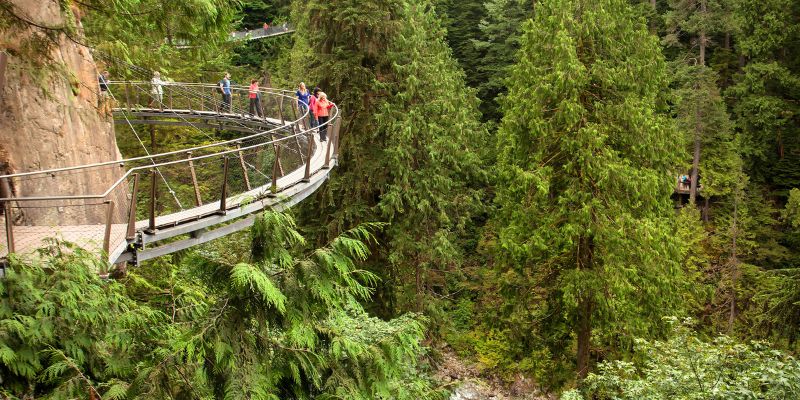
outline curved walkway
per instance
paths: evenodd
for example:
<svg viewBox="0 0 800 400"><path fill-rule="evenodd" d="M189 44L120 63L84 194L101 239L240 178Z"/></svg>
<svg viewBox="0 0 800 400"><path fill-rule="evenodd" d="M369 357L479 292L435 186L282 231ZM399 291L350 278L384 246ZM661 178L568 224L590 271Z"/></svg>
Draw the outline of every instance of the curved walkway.
<svg viewBox="0 0 800 400"><path fill-rule="evenodd" d="M331 167L336 164L340 118L338 108L333 107L328 127L328 141L321 143L317 129L306 126L307 115L298 113L294 97L278 91L260 90L264 118L248 114L243 106L247 98L247 88L235 87L231 104L225 104L215 90L215 85L172 83L164 86L161 100L154 100L149 82L113 82L109 89L116 101L113 112L116 125L126 125L148 152L139 128L160 125L177 125L197 130L210 137L203 129L212 128L240 133L236 138L174 151L86 165L0 176L0 197L3 207L0 257L6 257L8 253L27 254L46 244L47 238L55 237L75 243L89 249L105 251L111 263L127 261L135 263L191 247L246 228L253 223L255 213L265 209L281 210L298 203L313 193L327 178ZM76 193L70 189L71 178L108 177L110 172L115 182L101 193ZM37 195L35 184L44 177L59 187L58 194ZM158 146L153 130L150 144Z"/></svg>

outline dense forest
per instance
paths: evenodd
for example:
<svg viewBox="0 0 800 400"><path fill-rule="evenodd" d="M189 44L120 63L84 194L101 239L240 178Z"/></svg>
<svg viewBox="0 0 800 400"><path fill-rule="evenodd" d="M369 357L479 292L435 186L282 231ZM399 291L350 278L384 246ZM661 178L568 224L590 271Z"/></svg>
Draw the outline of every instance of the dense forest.
<svg viewBox="0 0 800 400"><path fill-rule="evenodd" d="M186 399L467 399L459 387L469 376L497 388L499 399L800 399L800 207L800 3L793 0L195 0L59 0L64 13L74 14L81 26L39 26L18 12L10 0L0 0L0 32L34 24L44 37L64 34L106 56L96 61L118 79L147 79L155 69L172 81L216 83L227 70L239 83L258 78L266 86L291 89L301 82L322 88L343 111L339 164L317 194L285 213L265 212L250 230L146 263L106 279L97 275L103 260L69 243L55 241L36 258L12 257L0 285L0 399ZM160 126L160 152L225 138L231 133ZM229 32L262 27L290 22L295 34L245 42L228 41ZM117 141L124 156L142 155L142 147L125 127L117 127ZM453 360L471 371L466 375L446 370ZM36 68L55 68L45 59Z"/></svg>

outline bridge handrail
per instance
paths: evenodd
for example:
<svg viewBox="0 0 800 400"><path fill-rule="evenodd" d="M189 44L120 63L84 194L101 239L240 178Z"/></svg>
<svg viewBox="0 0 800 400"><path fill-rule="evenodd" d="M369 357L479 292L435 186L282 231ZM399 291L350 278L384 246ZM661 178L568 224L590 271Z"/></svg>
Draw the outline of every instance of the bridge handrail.
<svg viewBox="0 0 800 400"><path fill-rule="evenodd" d="M302 127L294 134L244 147L230 149L223 151L202 155L130 168L102 194L66 196L9 197L0 198L0 202L9 201L49 201L103 199L136 171L147 170L159 167L192 162L209 158L223 156L237 152L241 152L273 144L311 133L317 128L302 129ZM40 174L50 174L72 170L85 169L117 164L123 167L126 162L163 157L168 155L185 154L191 151L213 147L239 143L247 139L266 135L277 130L286 129L286 127L295 126L308 114L307 109L303 117L288 124L272 130L262 132L249 136L216 143L147 156L69 167L5 175L0 175L0 179L7 179L25 177ZM338 106L334 104L331 117L324 125L331 125L341 115ZM216 88L214 84L197 84L171 83L171 85L200 86L211 88ZM277 94L265 88L264 93ZM135 82L150 85L149 82ZM134 82L114 82L117 84ZM284 97L290 96L280 94ZM245 87L235 87L240 89Z"/></svg>
<svg viewBox="0 0 800 400"><path fill-rule="evenodd" d="M229 145L259 137L279 131L284 130L288 127L298 123L308 116L308 109L300 118L291 121L286 125L278 127L251 135L225 141L212 143L195 147L144 156L134 157L111 161L73 166L26 172L4 175L0 175L0 179L5 178L18 178L42 174L50 174L58 172L99 167L117 164L121 164L150 159L154 159L184 153L188 151L196 151L212 147ZM215 89L218 85L212 84L169 82L165 82L164 85L175 86L200 87L211 89ZM150 86L150 82L136 81L112 81L107 84L110 86L125 84L140 84ZM291 102L297 99L286 94L277 92L271 89L260 89L259 92L289 98ZM250 88L238 85L231 88L233 89L242 90ZM287 136L289 138L297 135ZM308 132L304 131L300 134Z"/></svg>

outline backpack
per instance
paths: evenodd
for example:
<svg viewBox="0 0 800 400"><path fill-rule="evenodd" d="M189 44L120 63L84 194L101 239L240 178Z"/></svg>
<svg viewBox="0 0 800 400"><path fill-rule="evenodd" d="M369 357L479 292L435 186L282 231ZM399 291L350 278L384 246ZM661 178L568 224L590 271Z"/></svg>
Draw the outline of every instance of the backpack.
<svg viewBox="0 0 800 400"><path fill-rule="evenodd" d="M219 81L215 89L215 90L218 94L222 94L224 93L221 87L224 84L222 80L220 81Z"/></svg>

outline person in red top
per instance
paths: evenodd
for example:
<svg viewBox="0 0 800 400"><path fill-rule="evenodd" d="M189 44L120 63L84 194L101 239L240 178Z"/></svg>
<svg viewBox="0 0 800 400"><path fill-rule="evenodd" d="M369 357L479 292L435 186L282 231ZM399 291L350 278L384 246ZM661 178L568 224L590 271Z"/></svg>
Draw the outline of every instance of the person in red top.
<svg viewBox="0 0 800 400"><path fill-rule="evenodd" d="M314 105L314 115L317 117L320 127L319 126L320 141L323 142L327 140L327 123L329 119L329 110L333 107L333 103L327 100L327 95L323 92L319 92L319 97Z"/></svg>
<svg viewBox="0 0 800 400"><path fill-rule="evenodd" d="M309 97L310 123L311 128L316 128L319 124L315 114L315 106L320 90L317 86Z"/></svg>
<svg viewBox="0 0 800 400"><path fill-rule="evenodd" d="M249 113L251 116L256 115L259 117L262 117L261 107L260 103L259 88L258 82L256 79L252 79L249 88Z"/></svg>

